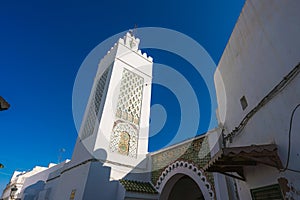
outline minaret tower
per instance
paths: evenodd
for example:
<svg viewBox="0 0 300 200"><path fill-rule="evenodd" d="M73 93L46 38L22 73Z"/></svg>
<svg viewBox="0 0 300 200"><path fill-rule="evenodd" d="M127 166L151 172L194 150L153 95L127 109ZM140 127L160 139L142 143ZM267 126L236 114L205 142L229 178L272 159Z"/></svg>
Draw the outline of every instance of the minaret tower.
<svg viewBox="0 0 300 200"><path fill-rule="evenodd" d="M140 40L134 36L132 31L129 31L124 38L120 38L99 63L87 107L84 116L79 135L74 151L72 160L81 162L90 158L95 158L103 161L104 165L111 167L111 172L110 179L117 180L123 177L133 170L146 170L147 166L146 158L148 151L149 120L150 116L150 103L153 59L138 49ZM106 152L104 156L103 150Z"/></svg>

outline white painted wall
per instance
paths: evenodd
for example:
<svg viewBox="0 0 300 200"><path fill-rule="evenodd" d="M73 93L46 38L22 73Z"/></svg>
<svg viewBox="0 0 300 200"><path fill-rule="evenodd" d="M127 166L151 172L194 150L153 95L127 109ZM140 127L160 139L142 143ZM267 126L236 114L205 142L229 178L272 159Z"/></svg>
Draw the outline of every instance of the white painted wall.
<svg viewBox="0 0 300 200"><path fill-rule="evenodd" d="M241 121L258 103L264 97L300 62L300 42L299 38L300 32L300 14L299 9L300 5L300 1L296 0L288 0L284 1L278 0L271 1L251 0L247 0L218 66L215 76L215 82L217 95L219 116L219 122L225 126L225 133L231 132ZM259 144L276 143L279 148L279 155L284 165L287 158L289 121L292 111L296 105L300 103L300 78L298 75L289 85L253 116L244 129L239 135L233 138L233 142L227 145L232 146L239 146L255 144ZM300 192L300 186L299 181L300 177L299 173L288 172L280 173L276 170L272 170L264 166L257 167L246 170L247 183L238 183L241 199L250 199L249 193L249 189L277 183L277 177L286 177L294 187L296 191ZM300 124L300 110L295 113L294 123L292 128L291 157L290 168L300 170L300 150L298 147ZM243 111L239 99L243 96L247 97L248 107Z"/></svg>
<svg viewBox="0 0 300 200"><path fill-rule="evenodd" d="M81 199L92 200L96 200L101 199L105 200L118 199L117 197L118 185L121 184L117 181L110 181L110 170L112 170L108 167L102 166L102 163L97 162L93 162L90 166L89 173L86 184L83 198Z"/></svg>
<svg viewBox="0 0 300 200"><path fill-rule="evenodd" d="M76 189L75 198L75 200L79 200L83 199L83 196L86 182L89 171L90 163L86 163L88 164L84 164L79 167L73 168L72 170L62 173L58 179L51 192L52 194L50 195L54 198L50 198L51 200L60 199L70 199L70 196L73 189ZM51 180L49 183L51 184Z"/></svg>
<svg viewBox="0 0 300 200"><path fill-rule="evenodd" d="M30 171L24 172L26 171L21 172L17 171L14 172L10 181L3 192L2 196L1 198L9 200L11 195L11 189L14 187L18 188L17 189L12 196L12 198L20 198L22 189L24 189L24 184L26 180L32 176L33 176L38 173L40 173L47 169L47 167L36 166Z"/></svg>
<svg viewBox="0 0 300 200"><path fill-rule="evenodd" d="M37 173L33 175L26 178L24 182L23 186L19 195L17 196L20 198L30 200L28 199L33 199L37 197L40 191L44 190L45 185L48 178L49 174L58 169L62 168L65 163L69 161L68 160L66 161L56 165L51 163L48 168L44 169L44 170ZM27 197L27 198L24 197L28 196Z"/></svg>
<svg viewBox="0 0 300 200"><path fill-rule="evenodd" d="M300 31L298 10L300 2L296 0L291 0L283 1L277 0L271 1L247 0L220 61L215 76L215 80L220 116L227 116L222 118L222 122L226 119L225 123L228 130L232 130L240 121L283 77L285 75L300 62L299 48L300 44L299 35ZM250 106L243 112L240 105L240 98L245 95ZM220 77L219 72L222 77L225 86L226 98L224 99Z"/></svg>
<svg viewBox="0 0 300 200"><path fill-rule="evenodd" d="M216 199L219 200L229 200L230 198L228 191L228 187L226 181L225 176L219 173L213 173L214 182L214 186L216 193ZM221 130L220 128L216 128L209 131L208 132L206 135L208 138L209 147L211 155L212 158L221 148L222 146Z"/></svg>
<svg viewBox="0 0 300 200"><path fill-rule="evenodd" d="M11 191L11 189L15 186L19 189L16 192L16 196L20 193L22 186L25 180L25 172L15 171L14 172L11 178L9 183L7 185L2 194L1 198L5 200L6 200L10 199Z"/></svg>
<svg viewBox="0 0 300 200"><path fill-rule="evenodd" d="M15 200L15 198L19 198L28 200L38 198L40 192L43 192L45 189L45 184L50 174L54 173L54 172L59 170L70 160L67 160L59 164L55 164L51 163L46 167L37 166L32 169L31 171L25 172L21 172L15 171L10 181L1 198L6 199L12 199L8 196L10 196L11 188L15 186L18 188L18 189L13 197ZM44 199L46 198L41 198Z"/></svg>

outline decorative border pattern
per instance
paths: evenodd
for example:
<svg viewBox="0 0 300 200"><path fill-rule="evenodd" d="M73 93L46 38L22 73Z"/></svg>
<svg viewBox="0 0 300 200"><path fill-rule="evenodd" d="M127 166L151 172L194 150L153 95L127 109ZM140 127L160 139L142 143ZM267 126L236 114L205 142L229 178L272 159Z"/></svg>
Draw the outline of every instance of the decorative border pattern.
<svg viewBox="0 0 300 200"><path fill-rule="evenodd" d="M113 129L113 133L111 139L110 146L110 150L113 152L119 152L119 146L121 137L121 133L124 132L128 133L130 137L129 142L128 156L132 157L136 157L137 151L137 131L134 126L125 122L119 121L114 125Z"/></svg>
<svg viewBox="0 0 300 200"><path fill-rule="evenodd" d="M192 171L196 176L200 178L200 179L203 183L207 189L211 199L214 199L214 193L213 189L207 179L206 176L203 175L203 171L198 169L197 167L190 163L183 161L177 161L171 164L167 167L165 169L161 174L155 186L156 189L159 189L163 182L167 181L169 181L165 179L168 174L173 171L177 169L186 169Z"/></svg>

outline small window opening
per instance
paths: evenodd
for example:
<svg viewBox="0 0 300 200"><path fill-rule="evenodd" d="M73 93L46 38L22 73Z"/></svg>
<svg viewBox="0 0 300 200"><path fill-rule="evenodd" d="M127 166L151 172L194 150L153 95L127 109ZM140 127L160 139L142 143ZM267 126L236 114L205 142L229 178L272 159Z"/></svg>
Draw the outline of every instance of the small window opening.
<svg viewBox="0 0 300 200"><path fill-rule="evenodd" d="M245 96L243 96L240 100L241 105L243 110L245 110L247 108L248 104Z"/></svg>

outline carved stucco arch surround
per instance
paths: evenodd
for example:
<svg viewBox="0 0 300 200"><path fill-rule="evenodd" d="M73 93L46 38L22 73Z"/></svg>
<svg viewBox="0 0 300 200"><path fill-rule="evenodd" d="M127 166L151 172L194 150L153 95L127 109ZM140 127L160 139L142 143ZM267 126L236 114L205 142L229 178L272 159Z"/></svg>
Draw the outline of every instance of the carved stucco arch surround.
<svg viewBox="0 0 300 200"><path fill-rule="evenodd" d="M186 175L193 179L200 189L205 199L215 199L214 196L214 192L212 188L210 183L207 180L206 176L203 175L203 171L199 170L197 167L190 163L183 161L176 161L168 166L161 174L155 186L160 194L170 179L177 175L181 174ZM173 183L175 184L177 180Z"/></svg>

